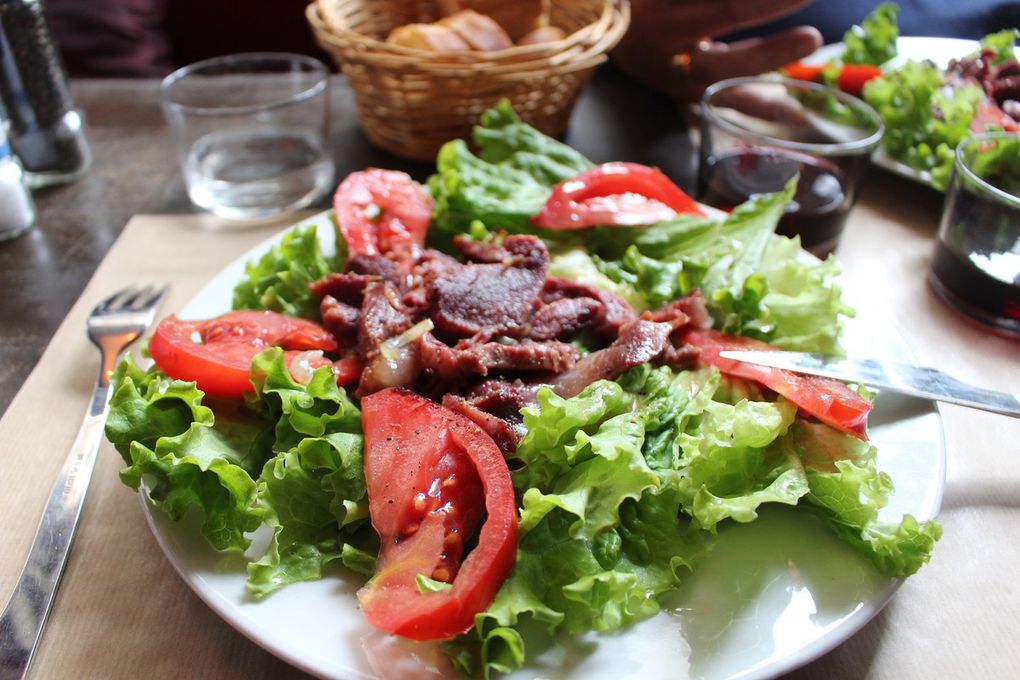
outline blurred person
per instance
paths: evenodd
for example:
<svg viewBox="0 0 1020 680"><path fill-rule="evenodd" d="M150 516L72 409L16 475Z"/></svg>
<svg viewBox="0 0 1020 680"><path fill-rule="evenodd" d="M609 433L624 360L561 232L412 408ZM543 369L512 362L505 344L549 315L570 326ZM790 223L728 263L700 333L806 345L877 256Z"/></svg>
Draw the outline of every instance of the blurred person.
<svg viewBox="0 0 1020 680"><path fill-rule="evenodd" d="M845 30L865 17L881 0L851 0L816 2L809 0L631 0L632 25L612 56L621 69L639 81L683 100L696 99L708 84L727 77L762 73L812 53L821 43L838 41ZM213 56L246 51L290 51L314 56L329 64L333 61L316 45L304 15L308 0L250 0L242 5L213 0L44 0L48 19L71 76L159 77L182 65ZM1020 1L1008 0L899 0L901 34L972 38L1020 24Z"/></svg>
<svg viewBox="0 0 1020 680"><path fill-rule="evenodd" d="M883 0L850 0L819 2L804 0L631 0L632 18L630 29L612 55L620 68L638 80L683 101L696 100L708 85L726 78L763 73L809 55L823 43L838 42L851 26L859 23ZM1010 0L898 0L900 34L978 39L986 34L1020 25L1020 1Z"/></svg>
<svg viewBox="0 0 1020 680"><path fill-rule="evenodd" d="M613 53L613 59L623 71L641 82L681 100L697 99L707 86L721 79L765 72L809 55L823 44L819 30L809 26L800 26L766 36L747 38L730 43L717 41L713 37L744 28L755 26L793 11L807 4L811 0L631 0L632 15L630 28Z"/></svg>

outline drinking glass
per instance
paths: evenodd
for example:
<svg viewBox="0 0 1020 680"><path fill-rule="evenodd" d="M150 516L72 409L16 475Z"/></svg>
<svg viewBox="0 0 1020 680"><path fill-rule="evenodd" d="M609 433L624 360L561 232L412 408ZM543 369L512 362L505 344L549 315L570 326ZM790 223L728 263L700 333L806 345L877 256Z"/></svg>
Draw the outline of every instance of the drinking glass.
<svg viewBox="0 0 1020 680"><path fill-rule="evenodd" d="M787 236L799 235L804 248L821 257L835 249L873 152L885 131L880 116L866 103L847 94L815 83L768 76L728 79L708 87L701 102L701 137L699 181L699 201L728 210L754 195L782 190L789 180L799 174L796 193L776 231Z"/></svg>
<svg viewBox="0 0 1020 680"><path fill-rule="evenodd" d="M322 63L310 57L285 53L247 53L208 59L182 68L167 76L161 84L161 104L176 144L190 199L198 206L226 219L251 220L269 218L306 207L322 197L333 183L334 171L329 145L329 92L328 71Z"/></svg>
<svg viewBox="0 0 1020 680"><path fill-rule="evenodd" d="M970 136L958 145L952 172L947 189L933 258L928 276L931 287L948 304L989 329L1010 337L1020 337L1020 134L999 132Z"/></svg>

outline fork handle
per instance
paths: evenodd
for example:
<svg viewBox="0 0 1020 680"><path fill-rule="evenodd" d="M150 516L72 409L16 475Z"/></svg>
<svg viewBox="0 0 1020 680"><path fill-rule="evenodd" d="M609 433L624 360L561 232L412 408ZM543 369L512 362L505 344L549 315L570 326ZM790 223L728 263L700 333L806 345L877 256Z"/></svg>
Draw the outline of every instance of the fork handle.
<svg viewBox="0 0 1020 680"><path fill-rule="evenodd" d="M27 560L13 592L0 618L0 680L20 680L25 677L38 643L64 569L95 463L103 432L110 391L109 382L101 379L96 385L88 414L85 419L50 493Z"/></svg>

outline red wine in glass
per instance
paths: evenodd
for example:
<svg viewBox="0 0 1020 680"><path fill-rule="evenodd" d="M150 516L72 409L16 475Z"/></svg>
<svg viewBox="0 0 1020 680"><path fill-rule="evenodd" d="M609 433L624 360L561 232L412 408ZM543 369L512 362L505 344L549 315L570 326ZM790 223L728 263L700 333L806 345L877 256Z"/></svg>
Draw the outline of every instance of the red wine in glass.
<svg viewBox="0 0 1020 680"><path fill-rule="evenodd" d="M1017 226L1020 216L1016 209L977 195L966 188L951 190L952 208L948 217L949 221L940 232L929 274L929 281L935 292L952 306L993 330L1009 336L1020 337L1020 233Z"/></svg>
<svg viewBox="0 0 1020 680"><path fill-rule="evenodd" d="M834 162L795 152L770 148L745 147L710 156L703 161L699 178L701 187L699 199L704 203L724 209L731 209L754 195L781 190L790 179L799 174L796 192L777 228L777 233L787 236L800 235L802 247L822 257L834 249L843 230L848 212L852 204L851 185L846 172Z"/></svg>

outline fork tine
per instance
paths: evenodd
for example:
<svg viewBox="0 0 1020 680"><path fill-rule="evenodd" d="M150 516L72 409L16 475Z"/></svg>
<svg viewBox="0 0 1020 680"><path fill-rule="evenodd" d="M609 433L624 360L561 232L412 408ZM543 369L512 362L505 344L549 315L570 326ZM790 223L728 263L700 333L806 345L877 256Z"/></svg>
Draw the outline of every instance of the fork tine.
<svg viewBox="0 0 1020 680"><path fill-rule="evenodd" d="M143 297L149 295L152 291L152 285L146 285L139 289L134 289L131 295L118 301L117 308L134 310L137 301Z"/></svg>
<svg viewBox="0 0 1020 680"><path fill-rule="evenodd" d="M106 311L115 306L119 306L124 298L130 298L137 295L139 291L133 284L114 293L101 301L97 304L94 310L97 313Z"/></svg>
<svg viewBox="0 0 1020 680"><path fill-rule="evenodd" d="M162 299L170 288L170 283L165 283L152 293L153 286L147 286L145 289L145 295L139 294L138 298L132 306L132 310L143 311L148 309L157 307Z"/></svg>

